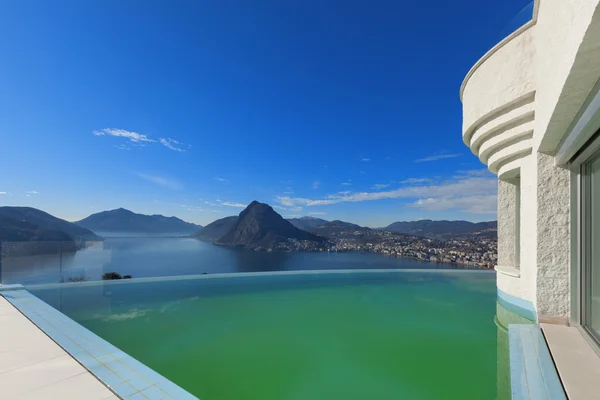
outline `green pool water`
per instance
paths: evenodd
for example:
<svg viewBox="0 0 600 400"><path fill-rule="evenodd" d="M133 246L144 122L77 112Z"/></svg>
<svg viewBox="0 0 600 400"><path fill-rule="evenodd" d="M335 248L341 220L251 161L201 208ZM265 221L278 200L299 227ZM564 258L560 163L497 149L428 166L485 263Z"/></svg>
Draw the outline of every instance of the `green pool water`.
<svg viewBox="0 0 600 400"><path fill-rule="evenodd" d="M318 274L175 280L171 281L84 286L73 285L59 289L28 289L33 293L86 327L203 400L429 399L495 399L505 388L498 388L498 371L495 275L491 273L461 271L443 272L388 272L382 273Z"/></svg>

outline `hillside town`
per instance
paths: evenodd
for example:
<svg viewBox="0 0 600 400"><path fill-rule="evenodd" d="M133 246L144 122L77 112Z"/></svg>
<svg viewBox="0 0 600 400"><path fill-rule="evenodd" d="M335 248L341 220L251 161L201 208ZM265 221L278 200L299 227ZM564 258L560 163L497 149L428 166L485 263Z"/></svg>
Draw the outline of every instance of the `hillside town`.
<svg viewBox="0 0 600 400"><path fill-rule="evenodd" d="M474 269L493 269L497 262L497 237L478 235L447 240L440 240L422 237L405 235L383 230L370 230L366 235L364 230L357 230L353 232L345 232L341 235L330 236L326 242L322 243L311 241L290 239L287 243L281 243L271 251L318 251L341 252L354 252L373 253L397 257L402 257L425 261L449 264L456 264L456 267Z"/></svg>

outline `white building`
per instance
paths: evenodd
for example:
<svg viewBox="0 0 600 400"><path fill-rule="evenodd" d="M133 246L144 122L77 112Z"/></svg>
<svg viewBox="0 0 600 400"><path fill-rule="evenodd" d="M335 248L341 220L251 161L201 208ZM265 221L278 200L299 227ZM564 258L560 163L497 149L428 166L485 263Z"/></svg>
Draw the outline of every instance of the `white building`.
<svg viewBox="0 0 600 400"><path fill-rule="evenodd" d="M554 325L571 326L563 332L574 341L584 338L589 347L584 353L594 355L592 350L600 340L600 11L599 0L540 0L535 2L532 19L493 47L471 68L461 86L460 94L463 105L463 141L498 178L498 251L497 282L499 298L529 312L541 324L569 398L600 398L600 391L593 397L576 397L577 390L584 391L569 382L567 369L561 366L561 358L552 346ZM595 376L600 382L600 368Z"/></svg>

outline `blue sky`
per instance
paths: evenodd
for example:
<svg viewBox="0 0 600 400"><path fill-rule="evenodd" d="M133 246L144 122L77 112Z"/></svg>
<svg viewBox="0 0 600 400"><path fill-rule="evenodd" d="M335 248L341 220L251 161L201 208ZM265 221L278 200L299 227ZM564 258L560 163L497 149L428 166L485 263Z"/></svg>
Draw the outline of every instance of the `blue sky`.
<svg viewBox="0 0 600 400"><path fill-rule="evenodd" d="M398 220L433 219L491 220L495 218L496 180L462 142L459 86L471 66L511 28L511 21L528 0L449 2L445 0L423 2L290 0L286 1L106 1L98 2L74 1L9 1L0 6L0 183L0 204L34 206L68 220L78 220L94 212L121 207L138 212L172 215L201 224L241 212L242 207L255 199L273 205L284 216L314 215L329 219L341 219L371 226L382 226Z"/></svg>

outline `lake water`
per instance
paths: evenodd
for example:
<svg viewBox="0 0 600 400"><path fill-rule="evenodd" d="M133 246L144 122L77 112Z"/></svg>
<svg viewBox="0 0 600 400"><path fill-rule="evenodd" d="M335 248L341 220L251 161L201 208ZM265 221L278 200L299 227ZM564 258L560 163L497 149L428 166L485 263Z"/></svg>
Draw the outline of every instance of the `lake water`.
<svg viewBox="0 0 600 400"><path fill-rule="evenodd" d="M19 257L4 257L2 261L2 283L36 284L41 283L57 283L72 277L86 277L92 280L99 280L104 272L114 272L131 275L135 278L148 277L243 272L341 269L440 269L457 268L454 264L433 263L375 254L351 253L312 253L258 252L226 248L188 238L166 238L147 237L143 238L109 238L104 241L91 244L88 248L72 253Z"/></svg>

